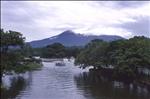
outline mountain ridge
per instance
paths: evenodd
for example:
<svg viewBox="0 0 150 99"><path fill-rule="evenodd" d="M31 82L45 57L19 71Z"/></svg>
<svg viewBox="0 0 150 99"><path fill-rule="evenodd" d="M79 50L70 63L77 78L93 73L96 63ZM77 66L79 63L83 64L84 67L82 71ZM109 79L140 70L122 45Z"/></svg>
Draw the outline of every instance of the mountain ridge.
<svg viewBox="0 0 150 99"><path fill-rule="evenodd" d="M36 40L34 41L28 42L31 46L35 48L42 47L46 46L53 43L60 43L66 46L83 46L89 42L94 39L101 39L105 41L112 41L121 39L125 39L123 37L115 35L97 35L99 36L95 35L85 35L77 33L74 32L70 30L67 30L63 32L62 33L55 36L54 36L40 40Z"/></svg>

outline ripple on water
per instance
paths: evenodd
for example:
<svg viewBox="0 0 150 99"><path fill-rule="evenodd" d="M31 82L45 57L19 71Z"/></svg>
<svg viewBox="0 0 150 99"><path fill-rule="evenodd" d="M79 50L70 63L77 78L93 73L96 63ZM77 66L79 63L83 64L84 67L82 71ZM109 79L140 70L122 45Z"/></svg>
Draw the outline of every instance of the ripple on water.
<svg viewBox="0 0 150 99"><path fill-rule="evenodd" d="M77 67L71 62L66 61L66 66L58 67L60 66L55 66L55 62L43 62L43 67L42 69L38 71L34 71L27 74L29 76L25 77L25 80L22 80L22 86L25 86L18 93L16 99L140 99L142 96L142 99L148 99L150 95L147 95L149 93L143 94L146 89L142 89L138 87L137 86L137 91L135 91L135 86L131 85L130 83L129 88L130 89L124 87L123 83L117 82L102 82L104 81L94 82L98 80L96 79L90 75L89 76L88 70L83 70ZM16 87L11 87L14 88Z"/></svg>

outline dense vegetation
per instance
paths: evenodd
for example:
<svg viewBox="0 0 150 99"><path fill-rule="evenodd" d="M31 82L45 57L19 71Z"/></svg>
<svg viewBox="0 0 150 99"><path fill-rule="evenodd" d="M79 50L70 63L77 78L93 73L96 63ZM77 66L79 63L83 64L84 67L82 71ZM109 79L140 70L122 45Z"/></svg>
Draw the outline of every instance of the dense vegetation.
<svg viewBox="0 0 150 99"><path fill-rule="evenodd" d="M132 38L127 40L119 40L110 42L106 42L101 40L93 40L85 46L84 50L80 52L75 61L76 66L77 65L79 65L83 68L90 67L88 66L93 66L95 70L96 69L105 69L103 68L113 69L114 73L120 76L126 76L134 78L135 77L141 73L140 70L146 69L150 69L150 39L143 36L136 36Z"/></svg>
<svg viewBox="0 0 150 99"><path fill-rule="evenodd" d="M76 57L78 53L79 53L82 48L83 47L77 46L67 47L63 45L60 43L55 43L51 44L45 47L41 48L32 48L32 51L31 51L33 56L39 56L43 58L67 58Z"/></svg>
<svg viewBox="0 0 150 99"><path fill-rule="evenodd" d="M1 65L0 63L1 69L1 78L2 76L2 75L8 73L12 72L12 71L17 73L24 72L30 70L35 69L35 66L39 67L40 61L35 60L37 59L29 58L29 57L31 53L30 54L31 50L30 52L31 49L29 45L25 44L25 39L22 35L21 33L14 31L5 31L2 29L0 30L1 40ZM28 57L28 59L24 59L26 58ZM34 67L33 65L34 63Z"/></svg>

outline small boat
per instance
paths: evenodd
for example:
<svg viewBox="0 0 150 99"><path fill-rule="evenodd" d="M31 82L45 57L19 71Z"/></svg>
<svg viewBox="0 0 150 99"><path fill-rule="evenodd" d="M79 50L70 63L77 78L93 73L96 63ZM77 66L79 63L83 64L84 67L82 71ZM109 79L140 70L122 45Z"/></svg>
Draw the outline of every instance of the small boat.
<svg viewBox="0 0 150 99"><path fill-rule="evenodd" d="M63 62L56 62L55 65L58 66L65 66L65 63Z"/></svg>

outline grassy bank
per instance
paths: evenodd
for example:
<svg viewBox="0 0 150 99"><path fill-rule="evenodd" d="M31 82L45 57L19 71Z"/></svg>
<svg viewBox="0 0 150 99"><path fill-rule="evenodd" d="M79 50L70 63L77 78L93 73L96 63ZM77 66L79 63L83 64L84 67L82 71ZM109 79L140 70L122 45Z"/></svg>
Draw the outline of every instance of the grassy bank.
<svg viewBox="0 0 150 99"><path fill-rule="evenodd" d="M26 62L22 65L18 66L17 67L15 70L16 73L20 73L28 71L37 70L41 68L42 67L42 63L34 62Z"/></svg>
<svg viewBox="0 0 150 99"><path fill-rule="evenodd" d="M30 71L39 69L43 66L41 65L43 64L34 62L29 62L25 64L24 63L25 68Z"/></svg>

